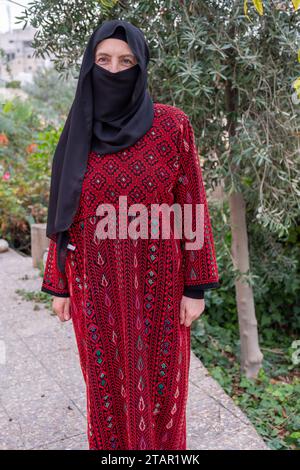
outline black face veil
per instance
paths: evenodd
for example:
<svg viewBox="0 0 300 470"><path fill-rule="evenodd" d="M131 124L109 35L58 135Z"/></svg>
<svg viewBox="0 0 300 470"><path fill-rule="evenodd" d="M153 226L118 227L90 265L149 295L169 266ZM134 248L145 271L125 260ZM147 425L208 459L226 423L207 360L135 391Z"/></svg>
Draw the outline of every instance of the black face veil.
<svg viewBox="0 0 300 470"><path fill-rule="evenodd" d="M132 145L151 128L154 115L153 102L147 89L147 66L149 62L149 49L142 31L130 23L120 20L106 21L92 33L84 53L75 96L53 157L48 214L46 233L47 237L57 242L57 263L60 271L65 273L65 262L67 250L67 245L69 241L67 230L71 225L78 206L89 152L93 150L101 154L118 152ZM102 40L111 36L120 25L124 28L128 44L137 61L137 65L114 74L98 66L94 61L95 46ZM103 100L100 98L103 89ZM123 87L125 97L121 92ZM107 93L110 88L111 92Z"/></svg>

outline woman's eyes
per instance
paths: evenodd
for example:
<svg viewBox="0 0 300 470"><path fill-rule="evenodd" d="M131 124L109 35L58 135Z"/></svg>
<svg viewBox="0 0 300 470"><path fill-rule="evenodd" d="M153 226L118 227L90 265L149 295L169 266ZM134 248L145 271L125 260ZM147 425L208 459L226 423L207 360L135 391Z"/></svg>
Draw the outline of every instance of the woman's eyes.
<svg viewBox="0 0 300 470"><path fill-rule="evenodd" d="M127 64L125 65L133 65L133 62L129 59L123 59L123 62ZM107 59L103 57L104 58L99 57L101 58L98 58L98 62L102 61L100 62L103 63L107 61Z"/></svg>

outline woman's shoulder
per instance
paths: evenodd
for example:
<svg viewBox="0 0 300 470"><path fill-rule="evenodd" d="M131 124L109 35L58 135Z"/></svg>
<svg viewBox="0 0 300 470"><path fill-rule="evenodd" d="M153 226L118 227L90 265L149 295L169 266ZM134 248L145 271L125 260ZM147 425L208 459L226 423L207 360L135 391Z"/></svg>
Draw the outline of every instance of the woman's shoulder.
<svg viewBox="0 0 300 470"><path fill-rule="evenodd" d="M182 123L189 119L186 113L180 108L169 104L154 102L154 111L156 116L159 117L164 118L168 117L169 118L178 126L182 125Z"/></svg>

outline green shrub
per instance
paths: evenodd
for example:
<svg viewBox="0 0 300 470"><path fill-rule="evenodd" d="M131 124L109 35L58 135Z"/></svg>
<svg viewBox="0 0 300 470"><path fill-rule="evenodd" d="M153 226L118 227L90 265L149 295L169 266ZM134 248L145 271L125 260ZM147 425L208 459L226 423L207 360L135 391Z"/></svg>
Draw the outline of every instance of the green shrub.
<svg viewBox="0 0 300 470"><path fill-rule="evenodd" d="M30 255L30 224L35 223L41 223L46 221L52 158L61 130L54 129L51 125L43 124L28 103L15 98L15 100L6 102L2 107L0 121L2 132L2 140L4 144L0 145L1 168L0 191L0 237L6 238L12 246Z"/></svg>

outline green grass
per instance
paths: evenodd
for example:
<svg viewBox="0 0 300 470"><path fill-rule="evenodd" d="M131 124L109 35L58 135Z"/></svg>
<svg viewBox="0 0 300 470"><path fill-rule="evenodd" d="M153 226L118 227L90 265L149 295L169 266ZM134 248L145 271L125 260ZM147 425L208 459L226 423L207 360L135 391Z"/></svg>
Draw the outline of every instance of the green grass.
<svg viewBox="0 0 300 470"><path fill-rule="evenodd" d="M40 310L40 304L44 304L50 311L51 315L56 315L52 310L52 296L44 292L40 291L29 291L25 289L16 289L17 290L15 292L19 295L25 300L33 302L34 304L33 310Z"/></svg>
<svg viewBox="0 0 300 470"><path fill-rule="evenodd" d="M292 343L294 338L290 336L283 336L282 332L277 332L273 330L271 335L265 335L271 337L273 342L276 337L276 348L260 337L260 346L264 355L263 364L256 379L251 380L246 378L240 371L240 357L238 327L231 324L224 327L210 324L205 316L201 316L198 320L192 323L192 349L211 374L233 400L246 414L264 440L268 447L274 450L300 450L300 376L299 365L293 362L293 350Z"/></svg>

